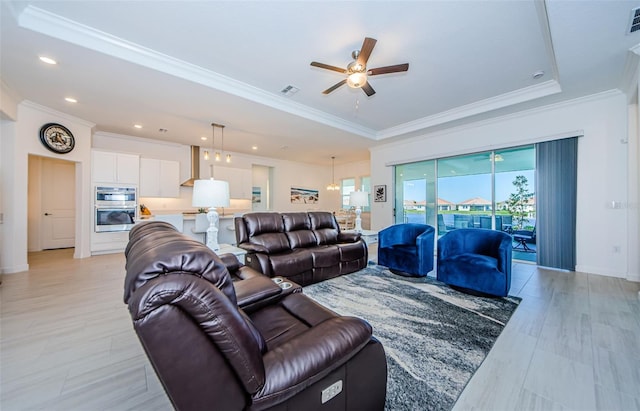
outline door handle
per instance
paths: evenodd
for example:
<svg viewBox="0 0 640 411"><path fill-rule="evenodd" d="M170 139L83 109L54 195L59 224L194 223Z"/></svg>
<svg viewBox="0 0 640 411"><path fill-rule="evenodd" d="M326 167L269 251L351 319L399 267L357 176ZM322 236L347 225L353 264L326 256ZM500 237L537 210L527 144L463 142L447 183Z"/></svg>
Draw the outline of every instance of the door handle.
<svg viewBox="0 0 640 411"><path fill-rule="evenodd" d="M47 213L44 213L45 216L49 216L54 214Z"/></svg>

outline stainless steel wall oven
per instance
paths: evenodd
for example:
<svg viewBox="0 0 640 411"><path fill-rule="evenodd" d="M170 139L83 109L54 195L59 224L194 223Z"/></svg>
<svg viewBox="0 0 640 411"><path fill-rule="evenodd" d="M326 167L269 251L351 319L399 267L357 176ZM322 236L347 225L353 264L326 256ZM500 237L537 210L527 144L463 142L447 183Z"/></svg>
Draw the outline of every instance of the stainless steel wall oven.
<svg viewBox="0 0 640 411"><path fill-rule="evenodd" d="M95 213L94 217L95 225L95 232L103 232L126 231L130 230L134 225L137 219L137 191L136 187L123 187L97 186L95 189L95 196L94 200L95 206Z"/></svg>

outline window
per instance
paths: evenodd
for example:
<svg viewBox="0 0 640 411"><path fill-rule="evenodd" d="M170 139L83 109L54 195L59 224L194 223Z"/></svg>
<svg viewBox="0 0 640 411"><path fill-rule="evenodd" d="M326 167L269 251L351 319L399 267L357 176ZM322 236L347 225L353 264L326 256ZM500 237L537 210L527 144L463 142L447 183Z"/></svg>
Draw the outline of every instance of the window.
<svg viewBox="0 0 640 411"><path fill-rule="evenodd" d="M360 189L361 191L369 193L369 203L370 205L362 208L363 212L368 212L372 209L371 208L370 206L372 201L373 201L371 192L372 194L371 180L370 176L363 176L360 180Z"/></svg>
<svg viewBox="0 0 640 411"><path fill-rule="evenodd" d="M350 193L357 190L368 192L370 195L369 202L371 203L372 200L371 195L371 181L370 176L364 176L359 178L359 184L356 184L356 178L341 179L341 188L342 202L341 207L344 209L350 209ZM371 210L370 206L362 207L362 212L367 212Z"/></svg>
<svg viewBox="0 0 640 411"><path fill-rule="evenodd" d="M396 166L395 203L395 217L396 223L420 223L424 224L435 225L435 160L427 161Z"/></svg>
<svg viewBox="0 0 640 411"><path fill-rule="evenodd" d="M351 207L349 203L350 197L351 192L356 190L355 185L355 178L349 178L343 179L341 181L342 209L348 209Z"/></svg>

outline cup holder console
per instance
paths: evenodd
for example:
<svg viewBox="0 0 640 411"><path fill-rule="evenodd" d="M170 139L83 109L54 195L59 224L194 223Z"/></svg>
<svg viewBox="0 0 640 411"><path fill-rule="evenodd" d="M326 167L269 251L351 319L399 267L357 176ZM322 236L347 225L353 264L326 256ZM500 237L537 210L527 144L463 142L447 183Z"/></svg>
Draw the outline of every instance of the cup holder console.
<svg viewBox="0 0 640 411"><path fill-rule="evenodd" d="M292 283L288 282L280 282L279 285L283 290L286 290L292 287L293 286Z"/></svg>
<svg viewBox="0 0 640 411"><path fill-rule="evenodd" d="M280 287L283 292L282 296L292 293L297 293L302 292L302 288L298 284L278 275L277 277L270 278L274 283Z"/></svg>

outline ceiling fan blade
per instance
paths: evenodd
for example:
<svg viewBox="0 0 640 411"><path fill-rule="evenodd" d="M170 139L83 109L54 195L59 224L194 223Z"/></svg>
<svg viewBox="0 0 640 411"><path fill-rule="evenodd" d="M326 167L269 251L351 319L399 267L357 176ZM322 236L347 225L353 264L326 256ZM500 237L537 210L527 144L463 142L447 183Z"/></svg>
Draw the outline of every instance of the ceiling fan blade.
<svg viewBox="0 0 640 411"><path fill-rule="evenodd" d="M376 93L375 91L367 81L361 88L369 97Z"/></svg>
<svg viewBox="0 0 640 411"><path fill-rule="evenodd" d="M362 64L360 65L365 66L375 45L377 41L376 39L366 37L360 50L359 54L357 58L357 63Z"/></svg>
<svg viewBox="0 0 640 411"><path fill-rule="evenodd" d="M347 74L347 69L341 68L335 66L329 65L323 63L315 62L315 61L310 63L311 65L312 66L321 68L338 72L343 74Z"/></svg>
<svg viewBox="0 0 640 411"><path fill-rule="evenodd" d="M325 94L325 95L330 93L338 88L343 85L346 84L347 80L345 79L342 80L331 87L323 91L322 93Z"/></svg>
<svg viewBox="0 0 640 411"><path fill-rule="evenodd" d="M372 69L367 71L367 74L371 76L374 75L387 74L397 72L401 72L408 71L409 66L408 62L404 64L400 64L391 66L388 66L377 68Z"/></svg>

